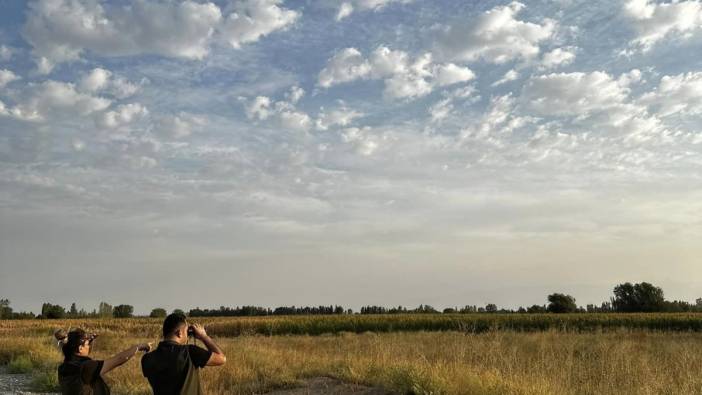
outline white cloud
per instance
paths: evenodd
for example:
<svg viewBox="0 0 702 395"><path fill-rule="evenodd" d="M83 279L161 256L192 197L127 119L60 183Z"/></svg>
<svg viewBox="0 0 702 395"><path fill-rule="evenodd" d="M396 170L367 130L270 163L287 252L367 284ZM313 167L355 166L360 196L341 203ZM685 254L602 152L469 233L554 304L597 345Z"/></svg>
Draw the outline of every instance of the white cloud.
<svg viewBox="0 0 702 395"><path fill-rule="evenodd" d="M663 117L675 114L692 114L697 115L702 114L702 72L690 72L672 76L665 75L661 80L658 87L652 92L645 94L641 99L641 103L648 105L654 108L656 114Z"/></svg>
<svg viewBox="0 0 702 395"><path fill-rule="evenodd" d="M141 86L130 82L123 78L119 77L111 79L108 90L113 96L119 99L123 99L131 96L137 93L141 88Z"/></svg>
<svg viewBox="0 0 702 395"><path fill-rule="evenodd" d="M110 71L100 68L95 68L89 73L83 76L79 84L79 86L82 90L90 92L95 92L101 90L106 87L112 74Z"/></svg>
<svg viewBox="0 0 702 395"><path fill-rule="evenodd" d="M512 69L505 73L505 74L501 79L493 83L491 86L495 87L514 80L518 79L520 75L519 74L516 70Z"/></svg>
<svg viewBox="0 0 702 395"><path fill-rule="evenodd" d="M98 0L39 0L30 4L24 31L25 38L32 46L40 69L45 72L49 71L54 63L77 60L85 49L104 56L121 56L147 53L192 59L202 59L208 52L208 42L221 18L221 11L214 3L200 3L188 0L179 2L152 2L141 0L133 0L121 5L110 5Z"/></svg>
<svg viewBox="0 0 702 395"><path fill-rule="evenodd" d="M247 118L252 119L264 120L268 118L271 114L271 107L270 109L271 102L270 98L263 96L257 96L252 102L245 106L245 111Z"/></svg>
<svg viewBox="0 0 702 395"><path fill-rule="evenodd" d="M316 128L320 130L327 130L329 127L338 125L341 126L348 126L355 119L364 115L357 111L342 106L327 112L323 107L315 122Z"/></svg>
<svg viewBox="0 0 702 395"><path fill-rule="evenodd" d="M461 132L461 141L466 142L470 141L494 147L502 147L508 139L509 135L515 130L533 121L530 117L519 116L515 110L517 103L516 99L510 94L491 98L488 110L473 124L465 128Z"/></svg>
<svg viewBox="0 0 702 395"><path fill-rule="evenodd" d="M351 15L356 10L362 11L373 10L379 10L391 3L399 3L406 4L411 2L414 0L353 0L343 2L340 6L336 16L336 20L339 21Z"/></svg>
<svg viewBox="0 0 702 395"><path fill-rule="evenodd" d="M18 119L30 121L46 121L49 117L67 118L88 115L106 109L112 102L108 99L76 91L74 84L49 80L39 84L32 84L28 85L18 104L8 110L8 114Z"/></svg>
<svg viewBox="0 0 702 395"><path fill-rule="evenodd" d="M429 110L430 115L433 122L438 122L444 119L450 115L453 109L453 106L451 98L447 98L441 100L433 105Z"/></svg>
<svg viewBox="0 0 702 395"><path fill-rule="evenodd" d="M318 82L320 86L327 87L360 79L384 79L385 87L384 94L390 98L414 98L423 96L431 92L438 86L445 86L472 80L475 76L471 70L451 63L441 64L434 64L430 53L423 54L412 61L407 53L381 46L376 49L367 60L356 48L346 48L332 57L318 76Z"/></svg>
<svg viewBox="0 0 702 395"><path fill-rule="evenodd" d="M444 86L471 80L475 78L475 74L468 68L458 66L452 63L438 66L435 71L437 86Z"/></svg>
<svg viewBox="0 0 702 395"><path fill-rule="evenodd" d="M309 130L312 124L311 118L305 113L300 111L290 110L284 110L279 112L279 118L281 126L287 129L297 130L304 131Z"/></svg>
<svg viewBox="0 0 702 395"><path fill-rule="evenodd" d="M6 62L10 60L11 60L14 51L9 47L5 45L0 45L0 61Z"/></svg>
<svg viewBox="0 0 702 395"><path fill-rule="evenodd" d="M674 35L684 38L688 38L702 30L702 1L676 1L658 4L652 3L648 0L630 0L624 6L624 14L630 18L637 33L637 37L630 43L644 51L648 51L658 42L668 36Z"/></svg>
<svg viewBox="0 0 702 395"><path fill-rule="evenodd" d="M207 124L207 119L203 117L183 112L176 115L163 116L158 120L155 126L156 133L173 138L178 139L184 138L190 136L193 132L203 129L201 128Z"/></svg>
<svg viewBox="0 0 702 395"><path fill-rule="evenodd" d="M355 127L344 129L342 133L342 140L347 143L351 144L354 148L355 152L363 156L371 156L379 147L378 141L371 133L372 128L368 127L359 128Z"/></svg>
<svg viewBox="0 0 702 395"><path fill-rule="evenodd" d="M626 100L629 91L605 72L596 71L591 73L576 72L572 73L556 73L533 77L528 80L523 89L522 98L526 106L541 115L552 115L561 116L566 115L585 116L595 112L605 110L621 104Z"/></svg>
<svg viewBox="0 0 702 395"><path fill-rule="evenodd" d="M20 79L21 78L11 71L6 69L0 69L0 88L2 88L9 83L16 80Z"/></svg>
<svg viewBox="0 0 702 395"><path fill-rule="evenodd" d="M233 3L233 12L227 16L219 30L224 39L228 42L235 48L239 48L243 44L254 42L271 33L278 30L284 30L291 26L300 16L298 12L279 7L283 0L243 0Z"/></svg>
<svg viewBox="0 0 702 395"><path fill-rule="evenodd" d="M551 69L560 66L564 66L570 64L575 60L576 56L574 48L557 48L545 54L544 55L541 62L541 68L546 69Z"/></svg>
<svg viewBox="0 0 702 395"><path fill-rule="evenodd" d="M339 21L351 15L354 9L353 5L351 3L347 2L343 2L340 6L336 16L336 20Z"/></svg>
<svg viewBox="0 0 702 395"><path fill-rule="evenodd" d="M81 90L89 93L104 92L118 99L124 99L133 95L139 91L140 86L132 83L121 77L113 78L113 73L108 70L100 68L95 68L82 77L78 85Z"/></svg>
<svg viewBox="0 0 702 395"><path fill-rule="evenodd" d="M537 56L540 52L539 43L552 37L555 31L556 23L550 19L544 19L542 24L538 24L516 20L516 15L526 6L518 2L513 2L506 6L498 6L486 12L474 21L464 21L444 28L437 42L437 48L443 58L465 61L473 61L481 58L493 63L503 63L515 59L528 59Z"/></svg>
<svg viewBox="0 0 702 395"><path fill-rule="evenodd" d="M124 126L143 118L148 115L148 111L145 107L138 103L130 103L128 104L120 105L114 110L105 112L99 115L96 121L97 125L107 128L112 129Z"/></svg>
<svg viewBox="0 0 702 395"><path fill-rule="evenodd" d="M295 104L303 97L305 93L304 89L301 88L297 86L293 86L290 90L286 95L286 99L290 101L291 103Z"/></svg>
<svg viewBox="0 0 702 395"><path fill-rule="evenodd" d="M309 130L313 123L311 117L306 113L296 110L294 103L283 101L273 102L269 97L263 96L258 96L250 102L244 104L244 109L248 119L257 120L261 120L273 119L280 126L287 129L304 131Z"/></svg>
<svg viewBox="0 0 702 395"><path fill-rule="evenodd" d="M359 78L365 78L370 72L371 66L357 49L353 48L345 48L329 59L325 68L319 73L318 80L319 86L327 88L339 84L355 80Z"/></svg>

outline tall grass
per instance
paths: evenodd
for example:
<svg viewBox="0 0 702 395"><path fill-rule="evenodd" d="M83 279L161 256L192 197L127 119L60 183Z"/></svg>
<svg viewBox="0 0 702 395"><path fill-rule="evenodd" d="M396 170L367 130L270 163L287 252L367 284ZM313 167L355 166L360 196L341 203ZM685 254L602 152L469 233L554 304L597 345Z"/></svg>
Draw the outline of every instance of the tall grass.
<svg viewBox="0 0 702 395"><path fill-rule="evenodd" d="M681 323L694 323L695 315L559 316L526 315L475 317L439 316L308 317L216 318L202 320L227 354L228 362L224 367L204 369L202 378L207 394L249 394L293 386L306 378L321 376L335 377L347 382L376 386L401 393L432 394L697 394L702 392L702 335L691 324L685 332ZM43 390L55 386L55 369L61 357L51 340L53 326L79 326L101 332L95 344L93 358L104 358L136 342L159 340L160 320L134 319L128 320L35 321L0 321L0 364L28 357ZM137 357L107 375L114 394L150 394ZM487 320L488 329L475 330L476 326L444 328L445 318ZM424 330L419 326L433 320L433 324ZM401 328L415 328L411 331L393 332ZM647 318L654 323L647 328L644 323ZM268 329L262 336L258 328Z"/></svg>

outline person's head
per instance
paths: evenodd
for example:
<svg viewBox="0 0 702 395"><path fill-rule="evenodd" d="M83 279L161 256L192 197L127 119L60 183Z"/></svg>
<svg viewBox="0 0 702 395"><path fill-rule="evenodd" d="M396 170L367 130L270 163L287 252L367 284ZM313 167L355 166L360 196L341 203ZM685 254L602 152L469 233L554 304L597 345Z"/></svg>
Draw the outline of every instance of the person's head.
<svg viewBox="0 0 702 395"><path fill-rule="evenodd" d="M72 330L68 333L63 341L62 351L66 360L75 355L82 356L88 356L91 350L92 341L95 339L96 335L88 333L80 328Z"/></svg>
<svg viewBox="0 0 702 395"><path fill-rule="evenodd" d="M178 313L172 313L165 318L163 325L163 338L166 339L175 341L181 344L187 343L188 337L187 332L188 326L185 315Z"/></svg>

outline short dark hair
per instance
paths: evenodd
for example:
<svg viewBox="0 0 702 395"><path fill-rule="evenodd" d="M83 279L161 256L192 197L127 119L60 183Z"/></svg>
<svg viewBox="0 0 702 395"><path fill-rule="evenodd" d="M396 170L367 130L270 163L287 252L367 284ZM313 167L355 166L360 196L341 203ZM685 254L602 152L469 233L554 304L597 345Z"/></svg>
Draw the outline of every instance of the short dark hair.
<svg viewBox="0 0 702 395"><path fill-rule="evenodd" d="M84 342L87 338L87 333L83 329L77 328L70 331L65 338L65 342L62 347L62 351L64 355L64 359L67 360L77 353L79 348Z"/></svg>
<svg viewBox="0 0 702 395"><path fill-rule="evenodd" d="M184 314L178 313L172 313L166 317L163 323L163 338L167 337L171 335L182 325L186 324L186 318Z"/></svg>

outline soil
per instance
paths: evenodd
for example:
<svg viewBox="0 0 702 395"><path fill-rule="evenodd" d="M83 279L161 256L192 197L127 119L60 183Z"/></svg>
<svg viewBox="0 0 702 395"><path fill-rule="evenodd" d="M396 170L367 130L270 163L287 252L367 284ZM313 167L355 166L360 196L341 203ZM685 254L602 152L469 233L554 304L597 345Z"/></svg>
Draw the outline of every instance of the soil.
<svg viewBox="0 0 702 395"><path fill-rule="evenodd" d="M267 392L266 395L319 395L323 394L344 395L391 395L393 393L383 389L353 384L345 383L339 380L327 377L318 377L306 380L302 386L296 388Z"/></svg>

